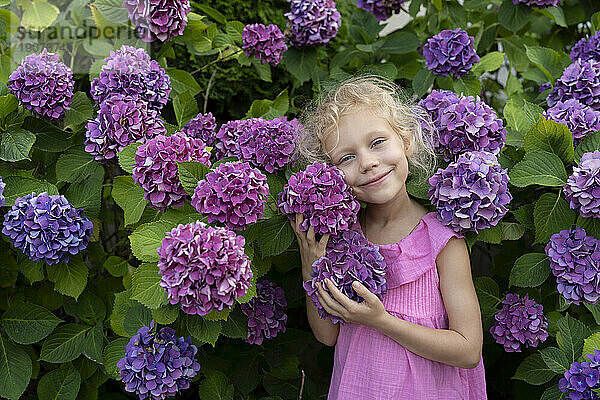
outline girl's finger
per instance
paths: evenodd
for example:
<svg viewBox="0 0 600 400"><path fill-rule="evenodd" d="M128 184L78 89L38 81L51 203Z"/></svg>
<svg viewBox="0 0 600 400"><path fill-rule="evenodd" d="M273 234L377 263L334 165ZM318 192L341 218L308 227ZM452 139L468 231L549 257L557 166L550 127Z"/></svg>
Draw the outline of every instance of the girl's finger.
<svg viewBox="0 0 600 400"><path fill-rule="evenodd" d="M343 319L342 315L323 302L323 300L321 296L318 296L320 302L326 312L336 317L341 318Z"/></svg>
<svg viewBox="0 0 600 400"><path fill-rule="evenodd" d="M316 284L318 291L319 295L319 299L321 303L324 307L326 306L330 309L335 311L340 317L344 307L340 304L323 288L322 283L318 282Z"/></svg>
<svg viewBox="0 0 600 400"><path fill-rule="evenodd" d="M325 279L325 284L331 294L338 304L339 303L343 308L348 309L352 305L352 301L338 289L332 281L328 278Z"/></svg>
<svg viewBox="0 0 600 400"><path fill-rule="evenodd" d="M320 240L319 243L319 248L321 252L325 252L330 235L331 234L324 234Z"/></svg>
<svg viewBox="0 0 600 400"><path fill-rule="evenodd" d="M307 233L307 239L311 242L315 242L315 236L314 227L311 225L308 230Z"/></svg>

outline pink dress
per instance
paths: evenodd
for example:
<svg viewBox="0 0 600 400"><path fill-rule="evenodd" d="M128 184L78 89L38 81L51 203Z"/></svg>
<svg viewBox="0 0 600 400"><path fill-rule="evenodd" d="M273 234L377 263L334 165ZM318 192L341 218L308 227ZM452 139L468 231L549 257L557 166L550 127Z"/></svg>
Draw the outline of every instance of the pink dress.
<svg viewBox="0 0 600 400"><path fill-rule="evenodd" d="M341 325L335 349L333 372L328 396L328 400L347 400L452 399L479 400L487 398L483 360L475 369L464 369L428 360L409 351L393 340L374 329L358 324L346 323ZM415 230L396 244L379 245L380 251L386 261L388 290L382 300L386 310L392 315L419 325L440 329L448 329L448 319L439 288L439 280L435 259L452 236L462 237L443 225L437 219L435 213L429 213L424 216ZM358 222L353 228L360 230Z"/></svg>

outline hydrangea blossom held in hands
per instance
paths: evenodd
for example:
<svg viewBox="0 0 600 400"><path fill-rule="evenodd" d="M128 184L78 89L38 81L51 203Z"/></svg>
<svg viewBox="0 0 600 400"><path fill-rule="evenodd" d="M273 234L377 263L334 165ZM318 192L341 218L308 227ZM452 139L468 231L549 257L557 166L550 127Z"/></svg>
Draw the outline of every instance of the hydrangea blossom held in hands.
<svg viewBox="0 0 600 400"><path fill-rule="evenodd" d="M341 319L328 313L319 302L318 297L317 282L323 283L325 278L329 278L341 292L354 301L362 302L363 300L352 287L353 281L359 281L370 291L379 297L388 289L385 277L386 267L383 256L379 252L378 246L369 243L367 239L359 232L352 230L342 232L330 238L326 248L326 255L313 263L311 276L311 280L304 282L303 287L317 308L320 316L324 319L329 317L333 323L345 322Z"/></svg>
<svg viewBox="0 0 600 400"><path fill-rule="evenodd" d="M570 58L574 61L578 59L583 60L593 60L600 61L600 30L592 36L587 36L579 40L573 47L570 53Z"/></svg>
<svg viewBox="0 0 600 400"><path fill-rule="evenodd" d="M184 225L181 224L166 234L158 251L159 256L158 267L161 278L160 286L166 289L170 303L179 305L186 314L206 315L214 310L219 312L232 307L236 298L244 296L251 283L252 273L248 256L244 252L245 239L226 228L209 226L201 221Z"/></svg>
<svg viewBox="0 0 600 400"><path fill-rule="evenodd" d="M120 49L110 52L110 56L104 59L106 63L102 68L98 77L93 79L91 86L91 95L98 105L111 95L116 94L133 97L138 97L149 103L149 107L160 111L169 99L170 87L170 79L163 68L142 49L137 49L131 46L123 45Z"/></svg>
<svg viewBox="0 0 600 400"><path fill-rule="evenodd" d="M246 343L261 345L265 339L271 339L277 336L280 332L285 334L286 328L287 316L284 309L287 305L283 289L272 282L266 280L256 284L257 292L257 296L253 298L247 303L241 304L241 309L248 318L248 331Z"/></svg>
<svg viewBox="0 0 600 400"><path fill-rule="evenodd" d="M19 249L33 261L44 261L50 265L61 262L68 263L70 255L74 255L87 248L92 231L93 226L92 222L82 215L82 210L72 206L63 195L49 195L45 192L38 195L35 192L16 199L15 203L5 215L2 233L9 237L14 246Z"/></svg>
<svg viewBox="0 0 600 400"><path fill-rule="evenodd" d="M426 61L426 67L436 75L441 76L453 75L458 78L467 74L471 69L474 64L479 62L480 58L476 53L474 47L474 38L470 36L466 32L458 28L454 30L444 30L429 39L423 48L423 55Z"/></svg>
<svg viewBox="0 0 600 400"><path fill-rule="evenodd" d="M600 111L600 61L592 60L585 61L577 59L563 71L562 76L557 80L554 88L547 98L548 105L552 107L560 101L564 102L570 99L576 99L581 103L594 109Z"/></svg>
<svg viewBox="0 0 600 400"><path fill-rule="evenodd" d="M169 327L164 327L157 331L152 320L150 327L142 326L125 347L125 356L117 362L119 373L125 384L125 390L136 394L141 399L163 399L174 396L180 391L189 388L191 381L200 369L200 365L195 358L198 348L191 343L191 338L175 337L175 330Z"/></svg>
<svg viewBox="0 0 600 400"><path fill-rule="evenodd" d="M148 103L139 98L125 97L119 94L115 94L101 103L99 112L95 119L88 122L86 131L85 150L97 160L109 160L115 158L124 147L134 142L141 141L166 133L164 124L157 111L149 107Z"/></svg>
<svg viewBox="0 0 600 400"><path fill-rule="evenodd" d="M596 151L583 154L581 158L579 167L573 166L573 172L563 188L565 198L569 203L570 208L578 210L582 217L600 218L600 151Z"/></svg>
<svg viewBox="0 0 600 400"><path fill-rule="evenodd" d="M17 68L10 75L8 81L8 88L25 108L49 120L56 120L63 119L70 108L72 102L74 87L74 80L72 70L59 60L59 54L50 53L44 48L40 54L31 54L25 57Z"/></svg>
<svg viewBox="0 0 600 400"><path fill-rule="evenodd" d="M190 161L197 161L210 166L210 156L203 141L199 139L191 138L180 131L170 136L160 135L150 140L137 148L135 156L135 163L132 174L134 181L144 189L144 198L148 200L151 206L162 211L170 206L176 207L182 206L187 195L179 179L177 162Z"/></svg>
<svg viewBox="0 0 600 400"><path fill-rule="evenodd" d="M292 175L280 196L278 206L281 212L287 215L290 220L295 221L297 214L303 214L303 220L299 227L300 231L308 231L310 226L314 226L314 231L317 235L328 234L335 234L339 232L348 230L356 221L360 205L351 192L351 188L345 183L343 174L340 170L333 166L315 162L302 171Z"/></svg>
<svg viewBox="0 0 600 400"><path fill-rule="evenodd" d="M4 206L5 204L5 198L3 194L3 192L7 184L2 181L2 177L0 175L0 207Z"/></svg>
<svg viewBox="0 0 600 400"><path fill-rule="evenodd" d="M358 0L357 6L372 13L378 21L384 21L388 19L393 13L398 14L401 10L401 4L406 0Z"/></svg>
<svg viewBox="0 0 600 400"><path fill-rule="evenodd" d="M600 279L600 245L597 239L587 234L583 228L578 227L561 231L551 236L549 242L545 247L545 251L550 261L550 266L553 274L557 279L557 290L567 300L578 306L582 301L591 304L597 304L600 297L599 283Z"/></svg>
<svg viewBox="0 0 600 400"><path fill-rule="evenodd" d="M479 232L477 231L496 225L508 210L506 206L511 202L512 196L508 190L508 183L509 179L507 171L500 166L495 155L486 152L474 151L461 154L455 162L450 163L445 169L440 169L429 179L430 187L428 197L437 210L438 218L444 225L448 226L458 233L463 234L469 231Z"/></svg>
<svg viewBox="0 0 600 400"><path fill-rule="evenodd" d="M125 0L123 4L128 13L129 17L137 28L138 33L144 42L151 42L158 40L165 42L176 36L182 35L188 21L187 17L191 10L190 0Z"/></svg>
<svg viewBox="0 0 600 400"><path fill-rule="evenodd" d="M591 400L600 398L597 393L592 390L600 387L599 381L600 373L596 360L593 355L585 355L592 360L592 362L573 362L568 370L564 372L564 377L560 378L558 385L560 391L567 394L567 399L578 400ZM596 357L598 357L598 350L595 349Z"/></svg>
<svg viewBox="0 0 600 400"><path fill-rule="evenodd" d="M548 337L547 326L548 328L548 320L543 313L543 306L531 299L526 294L524 298L520 298L518 294L508 293L502 303L502 309L495 316L495 322L490 331L497 343L503 345L506 352L521 352L523 347L528 348L537 347L539 343L544 342Z"/></svg>
<svg viewBox="0 0 600 400"><path fill-rule="evenodd" d="M437 152L443 155L445 161L453 161L459 155L467 151L486 151L497 155L506 142L506 133L502 119L498 118L496 112L478 97L458 95L448 90L434 90L424 99L418 103L428 112L439 135L432 136L434 146Z"/></svg>
<svg viewBox="0 0 600 400"><path fill-rule="evenodd" d="M563 102L559 101L553 106L543 113L545 119L551 119L556 122L566 125L572 133L575 147L584 138L589 134L600 130L600 111L597 111L580 103L577 99L570 99Z"/></svg>
<svg viewBox="0 0 600 400"><path fill-rule="evenodd" d="M242 47L247 57L254 57L259 60L263 64L267 63L273 66L278 65L283 57L283 53L288 49L285 43L283 34L277 25L271 24L266 26L262 24L249 24L244 27L242 34Z"/></svg>
<svg viewBox="0 0 600 400"><path fill-rule="evenodd" d="M266 176L259 170L252 167L246 162L229 162L220 164L212 171L207 174L203 180L199 181L192 197L192 205L200 213L207 216L208 222L218 221L233 230L245 230L250 224L255 223L262 218L269 189Z"/></svg>
<svg viewBox="0 0 600 400"><path fill-rule="evenodd" d="M336 3L332 0L288 0L292 10L284 15L288 20L286 35L291 45L300 47L305 46L325 45L337 35L338 30L341 25L341 16L336 7Z"/></svg>
<svg viewBox="0 0 600 400"><path fill-rule="evenodd" d="M207 146L214 146L216 139L216 121L212 113L209 112L205 114L200 113L186 124L182 129L185 134L193 138L201 139Z"/></svg>
<svg viewBox="0 0 600 400"><path fill-rule="evenodd" d="M560 4L561 0L512 0L513 4L517 5L518 4L523 4L528 6L531 7L541 8L556 7Z"/></svg>

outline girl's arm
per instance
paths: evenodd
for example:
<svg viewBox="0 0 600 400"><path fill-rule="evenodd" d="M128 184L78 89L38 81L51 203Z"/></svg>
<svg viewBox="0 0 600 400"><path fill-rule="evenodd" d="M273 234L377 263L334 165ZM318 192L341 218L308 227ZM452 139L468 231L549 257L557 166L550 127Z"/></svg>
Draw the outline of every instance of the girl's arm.
<svg viewBox="0 0 600 400"><path fill-rule="evenodd" d="M378 330L412 352L428 359L462 368L475 368L480 361L483 338L479 305L472 280L468 253L464 239L451 238L437 258L438 273L440 278L440 289L449 320L449 329L435 329L413 324L388 314L379 299L362 285L354 283L355 290L366 300L361 303L354 302L341 293L330 281L325 281L334 297L327 295L323 288L319 287L320 300L327 311L347 321L366 325Z"/></svg>

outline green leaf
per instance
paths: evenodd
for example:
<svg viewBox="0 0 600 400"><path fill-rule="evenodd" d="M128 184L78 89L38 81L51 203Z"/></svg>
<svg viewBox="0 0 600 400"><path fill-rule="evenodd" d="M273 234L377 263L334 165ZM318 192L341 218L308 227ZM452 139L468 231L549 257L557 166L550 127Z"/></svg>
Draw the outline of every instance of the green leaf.
<svg viewBox="0 0 600 400"><path fill-rule="evenodd" d="M487 71L494 71L500 68L500 67L504 61L504 54L500 52L494 51L485 55L481 58L480 62L474 65L472 69L473 74L478 75L478 76Z"/></svg>
<svg viewBox="0 0 600 400"><path fill-rule="evenodd" d="M213 309L212 311L202 317L204 318L211 321L223 321L228 319L231 310L229 309L223 309L223 310L219 312L219 311Z"/></svg>
<svg viewBox="0 0 600 400"><path fill-rule="evenodd" d="M561 187L565 185L567 180L567 173L561 160L557 155L544 151L532 151L525 154L523 160L516 164L513 169L509 172L510 183L518 187L523 187L535 184L544 186L555 187Z"/></svg>
<svg viewBox="0 0 600 400"><path fill-rule="evenodd" d="M483 230L479 231L476 237L478 241L482 241L488 243L494 243L499 244L502 240L502 228L500 223L498 225L487 228Z"/></svg>
<svg viewBox="0 0 600 400"><path fill-rule="evenodd" d="M73 96L72 103L69 110L66 113L64 121L65 126L70 128L74 130L76 128L80 125L85 123L94 117L93 107L90 100L84 92L76 92Z"/></svg>
<svg viewBox="0 0 600 400"><path fill-rule="evenodd" d="M456 93L463 94L466 96L477 96L481 91L482 86L480 80L475 76L471 75L467 75L458 79L454 81L454 90Z"/></svg>
<svg viewBox="0 0 600 400"><path fill-rule="evenodd" d="M563 340L563 346L560 346L564 349L569 364L578 360L582 353L585 338L589 336L591 333L588 327L581 322L567 315L560 319L557 324L559 331Z"/></svg>
<svg viewBox="0 0 600 400"><path fill-rule="evenodd" d="M2 179L6 185L3 194L5 197L5 206L12 206L17 198L35 192L38 194L45 192L51 195L58 195L59 193L55 185L47 182L35 179L18 176L8 176Z"/></svg>
<svg viewBox="0 0 600 400"><path fill-rule="evenodd" d="M55 290L60 293L77 299L87 285L88 269L80 254L77 256L71 256L70 260L67 264L62 262L47 267L48 279L54 283Z"/></svg>
<svg viewBox="0 0 600 400"><path fill-rule="evenodd" d="M567 359L565 353L561 350L555 347L546 347L548 348L541 349L540 352L542 358L546 365L554 372L561 375L570 368L570 363Z"/></svg>
<svg viewBox="0 0 600 400"><path fill-rule="evenodd" d="M30 357L25 350L17 346L8 340L4 336L0 335L0 396L13 400L19 399L28 386L32 373L32 362Z"/></svg>
<svg viewBox="0 0 600 400"><path fill-rule="evenodd" d="M119 164L123 170L130 174L132 174L135 163L135 155L138 147L142 145L142 143L135 142L128 145L124 148L118 154L118 160Z"/></svg>
<svg viewBox="0 0 600 400"><path fill-rule="evenodd" d="M44 263L39 261L33 261L26 257L22 257L18 262L19 271L28 279L30 284L40 281L44 280Z"/></svg>
<svg viewBox="0 0 600 400"><path fill-rule="evenodd" d="M152 315L150 309L136 302L133 302L133 306L129 307L127 310L123 326L128 335L131 336L135 335L140 328L144 326L150 326L152 318Z"/></svg>
<svg viewBox="0 0 600 400"><path fill-rule="evenodd" d="M104 263L104 267L112 276L117 277L122 277L126 275L130 266L128 262L124 259L120 257L114 256L109 256Z"/></svg>
<svg viewBox="0 0 600 400"><path fill-rule="evenodd" d="M157 249L161 246L162 240L167 232L174 228L177 224L164 221L157 221L155 222L140 225L129 237L132 251L135 257L144 262L157 262L159 259Z"/></svg>
<svg viewBox="0 0 600 400"><path fill-rule="evenodd" d="M269 64L268 63L264 64L262 64L259 60L255 59L252 59L251 64L252 62L252 65L256 71L260 79L266 82L270 82L272 81L271 76L271 68Z"/></svg>
<svg viewBox="0 0 600 400"><path fill-rule="evenodd" d="M526 133L538 120L543 112L543 108L523 100L523 104L518 104L513 100L509 98L504 109L504 115L507 121L508 126L522 133Z"/></svg>
<svg viewBox="0 0 600 400"><path fill-rule="evenodd" d="M151 310L152 316L155 321L159 324L166 325L173 323L178 318L180 306L176 305L167 304L155 309Z"/></svg>
<svg viewBox="0 0 600 400"><path fill-rule="evenodd" d="M210 171L210 168L204 164L196 161L188 161L184 162L178 162L178 173L180 181L184 189L189 195L193 195L199 181L203 180L208 172Z"/></svg>
<svg viewBox="0 0 600 400"><path fill-rule="evenodd" d="M597 325L600 325L600 305L593 305L584 302L583 304L590 312L594 318L595 321Z"/></svg>
<svg viewBox="0 0 600 400"><path fill-rule="evenodd" d="M563 400L565 397L565 393L561 392L557 385L553 385L553 386L548 387L544 392L541 397L540 400Z"/></svg>
<svg viewBox="0 0 600 400"><path fill-rule="evenodd" d="M532 354L525 359L519 366L515 374L512 378L522 380L532 385L540 385L545 383L552 379L555 375L555 374L544 362L540 354Z"/></svg>
<svg viewBox="0 0 600 400"><path fill-rule="evenodd" d="M16 302L1 316L0 323L10 338L14 341L20 344L32 344L42 340L51 333L62 320L57 317L45 308L32 303Z"/></svg>
<svg viewBox="0 0 600 400"><path fill-rule="evenodd" d="M56 180L74 183L80 182L86 180L91 175L97 174L102 167L98 162L94 160L92 156L81 148L70 148L66 153L61 154L56 164Z"/></svg>
<svg viewBox="0 0 600 400"><path fill-rule="evenodd" d="M112 195L115 201L124 211L125 226L137 223L141 217L148 202L144 197L144 190L136 184L131 176L116 176L113 181Z"/></svg>
<svg viewBox="0 0 600 400"><path fill-rule="evenodd" d="M415 93L418 97L422 97L426 93L433 83L435 78L432 72L425 68L420 70L415 76L412 81L412 86Z"/></svg>
<svg viewBox="0 0 600 400"><path fill-rule="evenodd" d="M129 341L129 338L117 338L109 343L104 349L103 354L104 367L109 376L115 379L120 380L119 370L117 366L118 361L125 356L125 348Z"/></svg>
<svg viewBox="0 0 600 400"><path fill-rule="evenodd" d="M259 242L258 242L262 255L266 257L277 255L285 251L292 243L294 239L294 233L286 215L278 215L270 219L260 223Z"/></svg>
<svg viewBox="0 0 600 400"><path fill-rule="evenodd" d="M554 20L556 24L562 27L568 27L563 9L559 6L551 7L543 9L539 9L538 12L539 12Z"/></svg>
<svg viewBox="0 0 600 400"><path fill-rule="evenodd" d="M588 235L594 236L596 238L600 238L600 219L591 217L589 218L585 218L579 215L576 222L576 226L584 229Z"/></svg>
<svg viewBox="0 0 600 400"><path fill-rule="evenodd" d="M567 229L572 225L576 218L576 214L574 210L570 209L569 205L563 198L552 193L543 193L535 204L534 213L535 237L535 243L546 243L552 234L557 233L562 230Z"/></svg>
<svg viewBox="0 0 600 400"><path fill-rule="evenodd" d="M50 26L56 19L60 11L59 8L49 3L42 1L31 1L25 10L21 19L22 26L29 30L37 31L41 31Z"/></svg>
<svg viewBox="0 0 600 400"><path fill-rule="evenodd" d="M254 275L251 279L251 284L249 288L247 290L244 296L241 296L236 298L236 302L240 303L241 304L249 302L252 299L257 296L256 283L256 278Z"/></svg>
<svg viewBox="0 0 600 400"><path fill-rule="evenodd" d="M18 101L16 97L12 94L8 94L0 96L0 120L4 120L8 115L17 110L18 106Z"/></svg>
<svg viewBox="0 0 600 400"><path fill-rule="evenodd" d="M290 73L301 83L303 83L309 80L313 71L317 65L317 53L315 47L305 47L301 48L291 47L284 54L283 64Z"/></svg>
<svg viewBox="0 0 600 400"><path fill-rule="evenodd" d="M149 263L144 263L139 267L137 268L133 274L132 281L132 294L131 299L138 301L151 309L155 309L167 303L167 293L160 285L161 277L157 265Z"/></svg>
<svg viewBox="0 0 600 400"><path fill-rule="evenodd" d="M11 128L7 131L0 133L1 137L0 148L0 159L2 160L11 162L25 160L29 160L29 153L36 140L36 138L34 134L24 129L18 128Z"/></svg>
<svg viewBox="0 0 600 400"><path fill-rule="evenodd" d="M82 294L77 301L70 298L66 299L63 307L68 314L80 319L82 321L89 325L93 325L104 320L106 316L106 307L103 300L98 295L86 290Z"/></svg>
<svg viewBox="0 0 600 400"><path fill-rule="evenodd" d="M82 353L85 339L89 328L83 325L69 323L59 327L43 342L40 355L40 360L55 363L62 363L74 360Z"/></svg>
<svg viewBox="0 0 600 400"><path fill-rule="evenodd" d="M221 334L227 337L234 339L238 338L241 339L247 339L248 323L248 319L246 315L241 311L240 307L236 307L230 314L228 319L222 322L222 330Z"/></svg>
<svg viewBox="0 0 600 400"><path fill-rule="evenodd" d="M90 360L97 363L102 364L102 352L104 341L104 334L103 329L102 322L100 322L97 324L87 332L87 335L84 341L82 351L85 356Z"/></svg>
<svg viewBox="0 0 600 400"><path fill-rule="evenodd" d="M595 13L594 13L591 18L592 30L594 31L591 33L594 33L600 30L600 11Z"/></svg>
<svg viewBox="0 0 600 400"><path fill-rule="evenodd" d="M189 91L188 91L175 96L173 100L173 106L175 114L179 129L182 129L190 120L198 115L199 111L196 101Z"/></svg>
<svg viewBox="0 0 600 400"><path fill-rule="evenodd" d="M589 134L583 140L575 149L574 159L578 166L580 164L580 160L584 153L590 152L594 152L596 150L600 150L600 131Z"/></svg>
<svg viewBox="0 0 600 400"><path fill-rule="evenodd" d="M98 216L101 208L102 186L104 179L104 170L102 166L99 166L99 168L95 169L94 174L89 177L85 180L80 182L71 184L65 193L65 196L74 207L85 209L87 216L91 218Z"/></svg>
<svg viewBox="0 0 600 400"><path fill-rule="evenodd" d="M123 7L123 3L119 0L96 0L92 5L101 13L104 18L110 22L119 24L127 22L129 19L127 12L127 10Z"/></svg>
<svg viewBox="0 0 600 400"><path fill-rule="evenodd" d="M550 273L550 263L548 258L545 254L539 253L528 253L518 258L515 262L515 264L510 273L509 281L511 286L526 287L535 287L541 285L546 280Z"/></svg>
<svg viewBox="0 0 600 400"><path fill-rule="evenodd" d="M200 3L196 3L195 6L197 7L208 16L210 17L217 22L221 24L226 24L227 20L225 16L221 13L215 9L205 4Z"/></svg>
<svg viewBox="0 0 600 400"><path fill-rule="evenodd" d="M506 222L502 221L502 240L517 240L521 238L525 232L526 228L518 223Z"/></svg>
<svg viewBox="0 0 600 400"><path fill-rule="evenodd" d="M171 86L176 94L182 94L189 91L189 94L193 97L200 93L202 89L197 82L189 72L183 70L172 68L168 68L166 71L171 79Z"/></svg>
<svg viewBox="0 0 600 400"><path fill-rule="evenodd" d="M110 324L113 331L117 334L121 336L128 336L128 335L123 326L128 308L133 306L134 302L130 298L131 294L131 290L125 290L125 291L114 294L114 301L112 311L110 318Z"/></svg>
<svg viewBox="0 0 600 400"><path fill-rule="evenodd" d="M79 391L81 383L81 375L70 363L63 365L59 368L53 370L44 375L39 381L37 388L38 400L75 400Z"/></svg>
<svg viewBox="0 0 600 400"><path fill-rule="evenodd" d="M63 152L73 145L72 144L69 134L53 125L34 117L26 117L24 122L21 128L28 130L36 135L36 141L34 145L35 148L43 151L52 152Z"/></svg>
<svg viewBox="0 0 600 400"><path fill-rule="evenodd" d="M497 303L498 303L502 300L499 297L499 289L498 285L492 278L486 277L479 277L474 280L474 284L478 297L480 303L482 308L495 308Z"/></svg>
<svg viewBox="0 0 600 400"><path fill-rule="evenodd" d="M225 374L216 370L208 370L204 372L206 379L199 384L199 392L200 400L233 400L234 392L234 388Z"/></svg>
<svg viewBox="0 0 600 400"><path fill-rule="evenodd" d="M533 124L525 136L524 143L524 147L527 152L536 150L540 150L553 153L560 157L566 164L572 164L574 157L573 138L571 133L565 125L557 123L552 120L547 120L541 115L537 122Z"/></svg>
<svg viewBox="0 0 600 400"><path fill-rule="evenodd" d="M524 71L530 67L530 61L526 54L524 44L528 43L531 44L535 44L535 41L531 41L521 36L516 35L508 37L502 38L501 42L504 51L507 56L511 66L515 68L518 72Z"/></svg>
<svg viewBox="0 0 600 400"><path fill-rule="evenodd" d="M531 8L521 4L517 5L513 5L512 0L504 0L498 11L498 20L503 27L513 32L519 31L528 21L532 12Z"/></svg>
<svg viewBox="0 0 600 400"><path fill-rule="evenodd" d="M600 350L600 332L596 332L584 340L584 345L582 351L582 356L585 357L585 355L592 354L592 355L596 354L594 350ZM588 361L587 357L586 356L586 361Z"/></svg>
<svg viewBox="0 0 600 400"><path fill-rule="evenodd" d="M221 321L213 321L207 320L197 315L186 315L185 321L187 329L191 335L202 343L209 343L214 346L218 338L221 331Z"/></svg>
<svg viewBox="0 0 600 400"><path fill-rule="evenodd" d="M525 45L527 57L547 76L548 80L552 82L561 77L565 68L572 63L570 59L565 53L560 53L552 49L536 46L529 46Z"/></svg>
<svg viewBox="0 0 600 400"><path fill-rule="evenodd" d="M420 43L419 40L415 34L411 32L407 32L398 30L393 32L390 34L385 36L385 40L381 49L384 52L391 54L404 54L416 51Z"/></svg>

